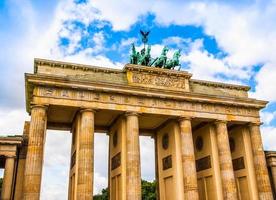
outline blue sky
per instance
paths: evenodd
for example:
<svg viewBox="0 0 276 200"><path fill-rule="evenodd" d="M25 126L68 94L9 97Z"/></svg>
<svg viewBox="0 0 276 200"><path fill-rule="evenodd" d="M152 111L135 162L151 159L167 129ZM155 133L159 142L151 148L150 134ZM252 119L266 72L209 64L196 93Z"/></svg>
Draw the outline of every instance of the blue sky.
<svg viewBox="0 0 276 200"><path fill-rule="evenodd" d="M24 120L29 120L29 116L25 113L24 72L33 72L33 58L38 57L117 68L121 68L127 63L131 43L135 42L138 47L142 46L139 35L139 29L151 30L149 42L152 46L152 55L158 57L164 44L170 47L170 55L178 48L182 49L181 61L182 65L182 70L186 70L193 74L193 78L249 85L251 86L250 97L271 101L266 109L262 110L261 115L263 123L262 130L265 149L276 149L276 12L276 0L270 0L262 1L258 0L232 1L189 0L183 1L178 0L166 1L143 0L137 1L119 0L88 0L84 1L62 0L58 1L52 0L45 1L41 0L0 0L0 131L2 135L9 134L21 134ZM42 199L66 199L67 188L70 145L70 134L48 131L46 144L45 163L43 181ZM108 138L104 135L96 134L96 154L97 160L95 164L96 177L95 188L96 193L107 184L106 174L107 164L103 157L107 156L106 147ZM142 163L143 177L149 180L153 179L154 174L153 151L153 141L147 138L141 138L142 152ZM57 136L64 144L58 143Z"/></svg>

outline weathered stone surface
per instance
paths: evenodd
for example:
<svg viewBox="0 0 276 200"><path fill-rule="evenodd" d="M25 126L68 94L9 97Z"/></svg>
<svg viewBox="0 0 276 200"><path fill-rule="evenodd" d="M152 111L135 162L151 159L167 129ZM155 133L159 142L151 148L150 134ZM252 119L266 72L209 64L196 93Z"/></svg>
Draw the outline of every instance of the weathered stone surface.
<svg viewBox="0 0 276 200"><path fill-rule="evenodd" d="M93 197L93 186L94 158L94 111L89 109L84 109L80 111L80 126L78 134L79 134L79 138L78 157L76 162L78 162L78 167L77 171L78 175L77 182L77 186L76 190L77 194L77 199L87 200L91 200Z"/></svg>
<svg viewBox="0 0 276 200"><path fill-rule="evenodd" d="M47 108L45 106L37 105L32 108L31 117L28 147L27 155L26 160L26 164L24 176L25 176L24 180L23 199L28 200L39 200L40 195L41 183L42 170L43 162L43 154L44 150L45 136L47 120L47 116L46 112Z"/></svg>
<svg viewBox="0 0 276 200"><path fill-rule="evenodd" d="M197 177L195 163L195 159L193 141L192 133L191 120L190 118L180 118L179 121L180 131L181 143L182 163L183 170L184 186L184 191L185 199L191 199L195 200L199 199L198 192L197 181Z"/></svg>
<svg viewBox="0 0 276 200"><path fill-rule="evenodd" d="M231 155L229 141L228 133L226 123L225 121L216 121L215 125L216 125L217 142L219 157L221 175L223 192L224 199L226 199L233 200L238 199L234 173L233 168Z"/></svg>
<svg viewBox="0 0 276 200"><path fill-rule="evenodd" d="M5 166L3 181L3 183L1 193L1 200L8 200L12 199L12 191L13 177L15 161L15 156L13 157L6 157Z"/></svg>
<svg viewBox="0 0 276 200"><path fill-rule="evenodd" d="M262 141L259 124L253 123L252 122L249 126L250 133L253 153L254 164L257 182L259 197L260 200L268 200L273 199L272 193L271 186L268 173L265 156L263 148Z"/></svg>
<svg viewBox="0 0 276 200"><path fill-rule="evenodd" d="M141 178L140 159L140 155L139 134L139 126L138 117L137 113L127 113L126 116L126 152L127 150L126 159L126 189L127 187L126 195L126 199L129 200L140 200L142 196L141 195Z"/></svg>

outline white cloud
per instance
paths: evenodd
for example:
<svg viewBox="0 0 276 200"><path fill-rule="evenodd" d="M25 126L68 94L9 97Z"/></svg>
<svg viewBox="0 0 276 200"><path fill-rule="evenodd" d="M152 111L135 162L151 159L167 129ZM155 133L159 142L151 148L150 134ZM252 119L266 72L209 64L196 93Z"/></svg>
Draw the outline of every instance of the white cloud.
<svg viewBox="0 0 276 200"><path fill-rule="evenodd" d="M96 55L92 56L92 53L95 51L91 48L87 48L87 49L81 51L75 54L66 56L61 58L63 61L85 64L104 67L112 68L116 68L121 69L123 66L123 64L118 62L114 62L112 61L108 58L104 56L100 55Z"/></svg>
<svg viewBox="0 0 276 200"><path fill-rule="evenodd" d="M120 43L120 46L118 47L128 47L133 43L137 42L137 38L131 37L133 38L122 39Z"/></svg>
<svg viewBox="0 0 276 200"><path fill-rule="evenodd" d="M276 111L272 112L264 112L266 111L260 113L260 114L262 122L266 125L269 125L272 120L276 117Z"/></svg>
<svg viewBox="0 0 276 200"><path fill-rule="evenodd" d="M108 185L108 180L106 176L102 176L102 175L96 172L94 174L94 194L100 194L102 190L103 189L107 187Z"/></svg>
<svg viewBox="0 0 276 200"><path fill-rule="evenodd" d="M93 42L94 40L95 46L93 47L93 51L97 53L98 52L99 52L105 49L104 45L105 41L105 37L103 31L102 31L95 33L93 37Z"/></svg>
<svg viewBox="0 0 276 200"><path fill-rule="evenodd" d="M275 57L275 62L270 62L265 64L260 70L257 74L255 78L256 82L256 92L254 92L251 94L252 96L260 99L264 99L272 102L276 102L276 86L275 88L276 82L276 59ZM276 42L275 45L276 47Z"/></svg>
<svg viewBox="0 0 276 200"><path fill-rule="evenodd" d="M276 148L276 136L275 138L276 132L276 127L270 126L262 126L261 128L263 144L264 144L264 149L267 150L275 150Z"/></svg>
<svg viewBox="0 0 276 200"><path fill-rule="evenodd" d="M154 139L144 136L142 136L138 139L140 139L140 147L141 165L141 175L144 180L146 180L151 181L155 179L155 152Z"/></svg>
<svg viewBox="0 0 276 200"><path fill-rule="evenodd" d="M92 5L100 11L101 17L102 20L106 20L112 23L113 30L119 31L117 30L128 30L132 24L136 22L138 19L140 15L147 13L152 4L152 1L148 1L144 0L140 1L133 1L123 0L119 1L113 0L109 1L105 0L89 0L87 5Z"/></svg>
<svg viewBox="0 0 276 200"><path fill-rule="evenodd" d="M30 120L30 118L24 109L8 109L1 107L0 108L0 135L4 136L5 135L22 135L23 133L24 123L26 120Z"/></svg>

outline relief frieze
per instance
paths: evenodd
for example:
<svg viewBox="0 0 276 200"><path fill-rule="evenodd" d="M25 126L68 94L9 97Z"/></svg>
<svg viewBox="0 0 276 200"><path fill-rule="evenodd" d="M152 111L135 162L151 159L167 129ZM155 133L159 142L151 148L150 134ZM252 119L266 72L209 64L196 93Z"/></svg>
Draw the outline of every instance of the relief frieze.
<svg viewBox="0 0 276 200"><path fill-rule="evenodd" d="M152 74L144 73L135 73L135 71L132 75L132 82L134 83L146 85L151 85L155 86L172 88L186 90L188 90L188 85L186 81L184 80L187 80L182 78L176 77L165 76Z"/></svg>
<svg viewBox="0 0 276 200"><path fill-rule="evenodd" d="M117 153L111 160L111 170L113 170L121 166L121 152Z"/></svg>
<svg viewBox="0 0 276 200"><path fill-rule="evenodd" d="M234 159L232 161L234 171L241 170L241 169L245 169L245 167L244 158L242 157Z"/></svg>
<svg viewBox="0 0 276 200"><path fill-rule="evenodd" d="M197 172L209 169L211 168L211 158L210 156L206 156L206 157L201 158L197 160L196 161L196 170Z"/></svg>
<svg viewBox="0 0 276 200"><path fill-rule="evenodd" d="M163 169L164 170L166 170L172 168L172 156L170 155L162 159Z"/></svg>
<svg viewBox="0 0 276 200"><path fill-rule="evenodd" d="M207 103L182 101L173 99L161 99L157 97L146 97L125 95L123 94L109 93L90 91L82 91L73 89L51 88L40 86L36 91L35 96L50 97L64 99L82 100L87 101L107 103L122 105L142 106L143 107L156 108L178 110L193 111L210 113L225 114L238 115L258 117L259 113L258 109L244 107L240 107L228 105L215 104Z"/></svg>

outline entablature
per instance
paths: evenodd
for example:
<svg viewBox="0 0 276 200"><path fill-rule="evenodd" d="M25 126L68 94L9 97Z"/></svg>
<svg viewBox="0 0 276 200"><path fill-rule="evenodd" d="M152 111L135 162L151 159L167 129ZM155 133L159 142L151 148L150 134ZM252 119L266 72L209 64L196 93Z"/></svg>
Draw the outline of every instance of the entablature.
<svg viewBox="0 0 276 200"><path fill-rule="evenodd" d="M11 157L15 157L17 154L17 149L21 147L23 142L23 137L19 136L1 136L0 139L0 156Z"/></svg>

